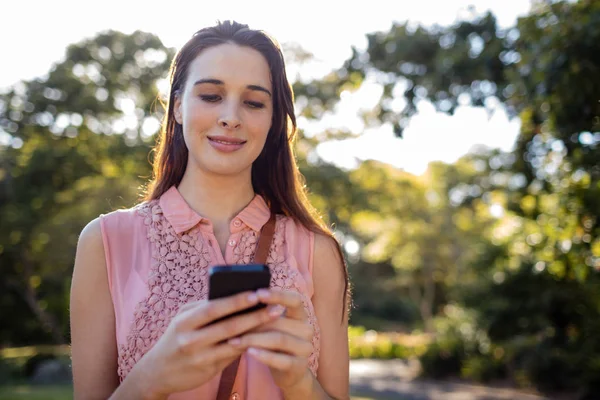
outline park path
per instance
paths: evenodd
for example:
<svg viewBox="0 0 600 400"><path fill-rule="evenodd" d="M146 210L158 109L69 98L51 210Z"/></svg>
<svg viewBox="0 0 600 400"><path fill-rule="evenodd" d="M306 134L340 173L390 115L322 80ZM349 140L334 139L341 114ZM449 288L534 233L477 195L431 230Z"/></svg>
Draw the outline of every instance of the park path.
<svg viewBox="0 0 600 400"><path fill-rule="evenodd" d="M405 400L550 400L550 398L526 393L513 389L497 388L454 382L444 382L416 379L417 364L401 360L352 360L350 364L350 384L352 394L358 397L363 397L386 400L398 399Z"/></svg>

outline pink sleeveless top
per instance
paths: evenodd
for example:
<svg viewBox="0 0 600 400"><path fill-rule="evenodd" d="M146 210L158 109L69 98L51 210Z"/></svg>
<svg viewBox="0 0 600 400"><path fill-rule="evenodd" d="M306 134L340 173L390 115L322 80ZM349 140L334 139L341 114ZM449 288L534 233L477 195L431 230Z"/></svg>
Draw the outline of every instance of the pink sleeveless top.
<svg viewBox="0 0 600 400"><path fill-rule="evenodd" d="M211 222L192 210L176 188L172 187L157 200L143 203L130 209L115 211L100 217L110 290L114 307L118 353L118 374L122 381L137 361L156 343L181 306L191 301L208 298L208 268L217 264L241 264L251 262L256 249L258 233L269 218L270 211L263 198L257 195L231 222L230 233L224 258L214 235ZM313 293L312 266L314 234L290 218L278 215L275 232L267 262L272 274L271 287L297 291L302 295L310 323L314 327L313 350L309 362L310 369L316 377L319 352L319 328L311 301ZM282 398L282 394L274 382L267 366L245 353L242 357L233 389L233 399L261 400ZM215 399L220 378L219 374L211 380L193 390L170 395L169 400Z"/></svg>

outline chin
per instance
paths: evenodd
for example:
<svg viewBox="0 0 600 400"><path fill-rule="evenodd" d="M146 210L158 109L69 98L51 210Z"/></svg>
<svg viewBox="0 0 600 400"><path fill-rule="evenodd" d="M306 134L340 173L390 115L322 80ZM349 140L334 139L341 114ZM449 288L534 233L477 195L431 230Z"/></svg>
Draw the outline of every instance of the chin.
<svg viewBox="0 0 600 400"><path fill-rule="evenodd" d="M247 174L249 178L252 165L252 160L247 157L212 157L208 155L206 156L197 158L193 157L190 161L194 160L193 164L195 164L194 168L199 172L223 176L233 176Z"/></svg>
<svg viewBox="0 0 600 400"><path fill-rule="evenodd" d="M242 166L238 165L214 165L210 166L206 166L202 169L212 174L224 176L234 176L246 174L251 169L251 165L246 165Z"/></svg>

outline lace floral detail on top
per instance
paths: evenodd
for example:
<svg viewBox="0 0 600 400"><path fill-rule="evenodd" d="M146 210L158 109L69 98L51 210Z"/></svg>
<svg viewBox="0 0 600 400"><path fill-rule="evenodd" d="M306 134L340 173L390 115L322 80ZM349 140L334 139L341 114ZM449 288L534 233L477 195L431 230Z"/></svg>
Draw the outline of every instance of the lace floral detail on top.
<svg viewBox="0 0 600 400"><path fill-rule="evenodd" d="M148 230L148 238L152 244L152 263L148 279L149 295L137 305L131 330L128 334L126 344L119 346L118 369L119 375L122 381L133 367L164 333L171 320L177 313L180 307L186 303L207 297L207 276L210 254L195 229L181 235L177 234L164 216L157 200L139 206L136 212L143 217Z"/></svg>
<svg viewBox="0 0 600 400"><path fill-rule="evenodd" d="M271 287L286 290L293 290L301 294L304 307L309 319L309 323L313 329L313 335L312 342L313 350L309 358L309 368L315 377L318 367L318 360L320 349L320 332L315 313L310 301L303 292L298 284L299 279L303 279L297 269L290 267L285 257L285 231L287 218L278 215L277 220L276 227L267 259L267 263L271 273ZM248 231L243 234L234 250L234 263L239 264L243 264L252 262L258 239L258 234L254 231Z"/></svg>
<svg viewBox="0 0 600 400"><path fill-rule="evenodd" d="M136 211L142 217L147 228L147 236L151 244L152 252L151 256L152 262L148 279L149 294L136 307L131 327L125 343L118 347L118 374L122 382L133 367L164 333L170 322L177 314L180 307L189 302L208 298L208 268L211 261L210 254L197 227L179 236L164 216L158 201L154 200L139 206ZM274 235L267 262L272 274L271 287L297 291L302 295L303 303L314 332L312 341L313 351L309 359L309 367L316 376L320 342L320 332L311 303L298 285L299 273L295 268L290 268L285 258L285 217L278 216ZM256 250L258 235L254 230L248 230L242 234L237 246L233 252L234 263L241 264L252 262Z"/></svg>

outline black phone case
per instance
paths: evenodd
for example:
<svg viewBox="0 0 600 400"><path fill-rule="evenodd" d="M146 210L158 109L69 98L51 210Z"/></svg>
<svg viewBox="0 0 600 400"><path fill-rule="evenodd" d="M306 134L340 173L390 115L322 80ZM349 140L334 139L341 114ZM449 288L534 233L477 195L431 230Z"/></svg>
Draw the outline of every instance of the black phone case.
<svg viewBox="0 0 600 400"><path fill-rule="evenodd" d="M271 274L269 268L263 264L252 264L248 265L229 265L217 266L210 268L209 277L209 300L226 297L246 291L255 291L261 289L270 287ZM230 317L239 315L257 310L266 307L262 302L252 307L237 312L226 317L213 322L214 323Z"/></svg>

